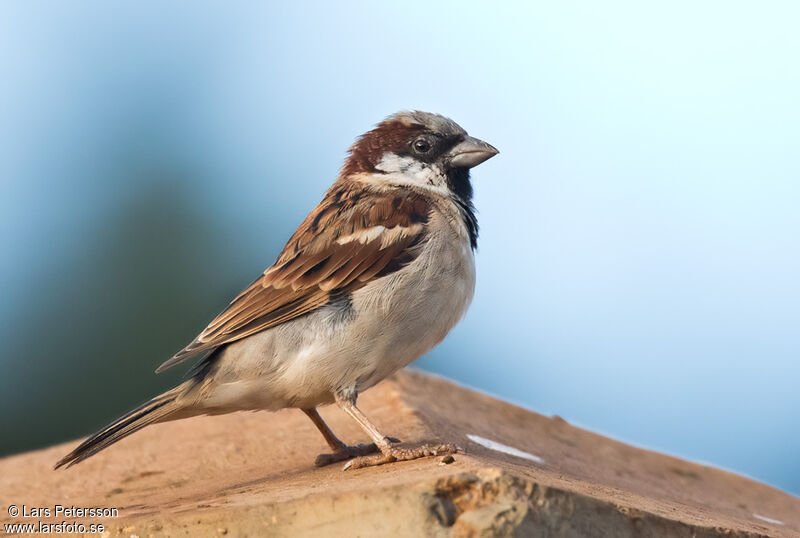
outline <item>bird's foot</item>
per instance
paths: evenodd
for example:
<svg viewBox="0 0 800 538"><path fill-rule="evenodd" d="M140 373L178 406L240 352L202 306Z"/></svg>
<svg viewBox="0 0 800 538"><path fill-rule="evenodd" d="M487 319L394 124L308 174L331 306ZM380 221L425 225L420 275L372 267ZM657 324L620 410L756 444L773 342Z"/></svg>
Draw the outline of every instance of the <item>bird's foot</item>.
<svg viewBox="0 0 800 538"><path fill-rule="evenodd" d="M332 453L327 453L319 454L315 460L315 465L319 467L325 466L337 462L346 460L357 457L361 457L378 452L377 446L373 443L370 444L346 445L343 448Z"/></svg>
<svg viewBox="0 0 800 538"><path fill-rule="evenodd" d="M365 456L380 452L378 448L373 442L369 444L349 445L345 445L331 453L327 453L319 454L315 460L315 465L318 467L326 466L337 462ZM393 442L400 442L397 439L389 438Z"/></svg>
<svg viewBox="0 0 800 538"><path fill-rule="evenodd" d="M451 444L425 444L418 446L409 448L392 446L383 450L380 454L372 456L364 456L358 457L349 461L344 465L343 470L349 470L395 462L400 461L407 461L426 457L453 454L463 451L455 445Z"/></svg>

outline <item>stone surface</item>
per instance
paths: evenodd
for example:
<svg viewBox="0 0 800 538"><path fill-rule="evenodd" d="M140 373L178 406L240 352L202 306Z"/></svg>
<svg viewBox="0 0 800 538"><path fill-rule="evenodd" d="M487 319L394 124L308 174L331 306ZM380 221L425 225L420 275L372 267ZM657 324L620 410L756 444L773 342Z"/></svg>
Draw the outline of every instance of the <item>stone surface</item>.
<svg viewBox="0 0 800 538"><path fill-rule="evenodd" d="M735 474L636 448L492 398L416 372L402 372L361 396L360 407L387 433L411 444L427 441L454 442L466 450L447 465L440 457L343 472L341 464L315 469L314 457L328 448L309 420L299 410L196 418L148 427L87 461L65 471L53 471L51 466L75 444L69 443L0 460L0 523L60 522L103 525L105 536L433 536L452 537L483 536L686 536L800 536L800 499ZM350 442L367 442L365 434L337 408L324 408L321 413L340 437ZM55 505L118 508L118 517L69 517L52 513ZM10 517L9 506L51 509L50 517Z"/></svg>

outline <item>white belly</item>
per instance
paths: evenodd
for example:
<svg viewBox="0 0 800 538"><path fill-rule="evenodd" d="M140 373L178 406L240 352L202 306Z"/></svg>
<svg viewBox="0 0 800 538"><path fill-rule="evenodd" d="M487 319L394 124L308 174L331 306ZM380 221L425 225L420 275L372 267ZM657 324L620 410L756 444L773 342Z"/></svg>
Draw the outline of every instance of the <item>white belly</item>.
<svg viewBox="0 0 800 538"><path fill-rule="evenodd" d="M352 296L352 308L346 311L333 306L326 306L309 315L262 332L229 345L222 353L201 405L210 412L223 412L234 409L277 409L285 407L311 407L332 402L336 390L351 388L363 391L415 360L439 343L464 315L472 299L475 282L474 256L468 242L447 230L426 240L424 251L409 265L354 292Z"/></svg>
<svg viewBox="0 0 800 538"><path fill-rule="evenodd" d="M353 338L368 336L364 340L371 343L358 354L349 359L357 375L357 390L363 391L417 359L443 340L448 333L463 317L473 297L475 282L474 255L468 245L452 245L442 249L439 256L427 258L418 267L399 272L354 296L354 305L362 305L363 311L369 313L353 325Z"/></svg>

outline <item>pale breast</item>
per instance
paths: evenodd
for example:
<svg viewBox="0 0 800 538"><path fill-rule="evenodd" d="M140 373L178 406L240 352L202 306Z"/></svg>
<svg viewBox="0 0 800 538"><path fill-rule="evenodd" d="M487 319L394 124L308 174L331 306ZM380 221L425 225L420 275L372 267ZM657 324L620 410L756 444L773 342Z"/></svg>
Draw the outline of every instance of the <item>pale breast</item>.
<svg viewBox="0 0 800 538"><path fill-rule="evenodd" d="M439 343L464 315L472 299L475 285L475 266L473 254L466 231L457 227L458 222L443 214L433 212L427 229L428 235L421 253L408 265L355 291L349 299L347 308L335 305L326 306L306 316L267 330L227 346L218 361L218 367L207 405L216 408L254 408L309 407L332 402L334 391L354 386L362 392L415 360Z"/></svg>
<svg viewBox="0 0 800 538"><path fill-rule="evenodd" d="M467 237L455 229L441 214L430 222L428 241L422 254L405 268L362 289L354 295L354 304L359 315L352 327L352 337L370 342L369 348L362 350L361 355L350 359L358 364L357 372L359 390L363 390L417 359L443 340L448 333L461 319L471 303L475 286L475 269L474 256Z"/></svg>

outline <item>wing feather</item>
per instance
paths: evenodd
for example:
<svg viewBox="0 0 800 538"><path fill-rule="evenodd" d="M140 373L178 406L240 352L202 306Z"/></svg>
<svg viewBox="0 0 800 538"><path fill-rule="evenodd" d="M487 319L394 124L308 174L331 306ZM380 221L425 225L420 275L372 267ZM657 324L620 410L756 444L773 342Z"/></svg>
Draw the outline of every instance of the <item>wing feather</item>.
<svg viewBox="0 0 800 538"><path fill-rule="evenodd" d="M331 302L334 297L353 292L373 279L388 275L414 260L424 239L430 205L423 196L413 193L365 193L362 186L349 188L345 185L335 185L326 195L325 199L304 221L286 245L274 265L236 297L191 343L155 370L160 372L194 356L307 314Z"/></svg>

